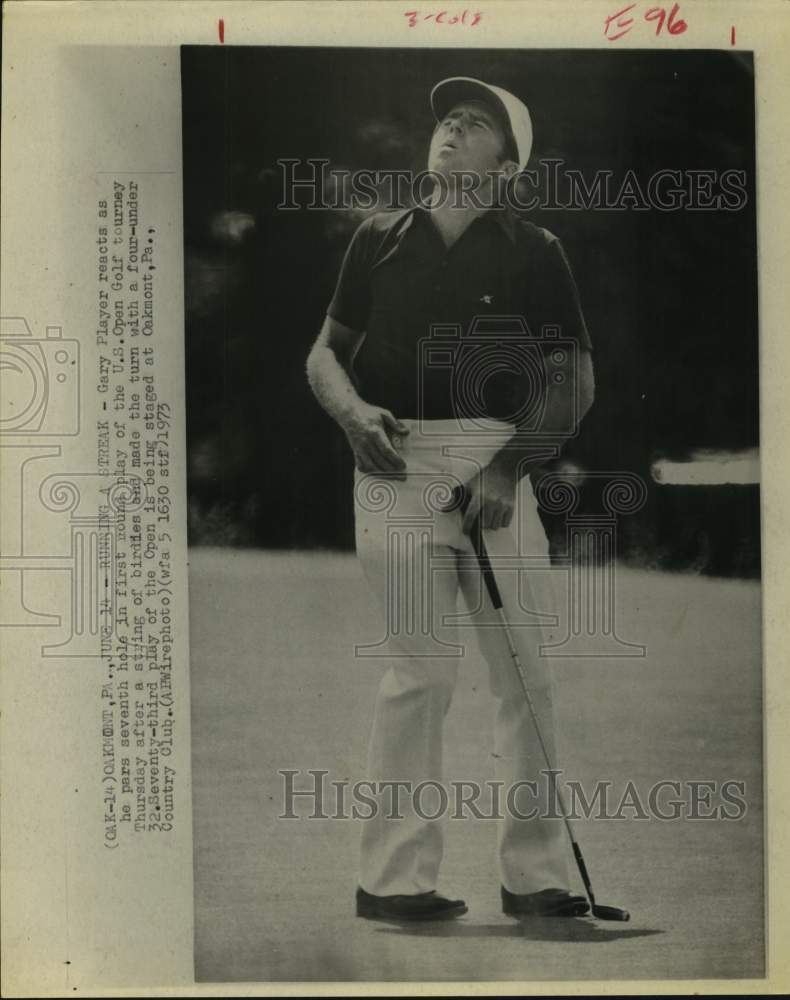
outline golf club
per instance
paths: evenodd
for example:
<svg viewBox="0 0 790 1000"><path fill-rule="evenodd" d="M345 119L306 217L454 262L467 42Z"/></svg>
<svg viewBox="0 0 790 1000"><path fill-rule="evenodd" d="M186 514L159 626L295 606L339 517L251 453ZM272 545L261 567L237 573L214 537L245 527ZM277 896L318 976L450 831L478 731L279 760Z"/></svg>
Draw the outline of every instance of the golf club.
<svg viewBox="0 0 790 1000"><path fill-rule="evenodd" d="M590 879L582 853L573 831L564 797L556 779L556 773L548 754L539 722L524 675L524 673L504 611L502 599L483 539L481 522L479 515L472 526L471 537L485 585L493 605L499 616L508 645L511 657L523 691L537 738L548 770L551 775L553 789L560 807L565 827L571 843L573 852L591 907L592 916L602 920L619 921L627 921L631 918L629 912L619 907L601 905L596 902Z"/></svg>

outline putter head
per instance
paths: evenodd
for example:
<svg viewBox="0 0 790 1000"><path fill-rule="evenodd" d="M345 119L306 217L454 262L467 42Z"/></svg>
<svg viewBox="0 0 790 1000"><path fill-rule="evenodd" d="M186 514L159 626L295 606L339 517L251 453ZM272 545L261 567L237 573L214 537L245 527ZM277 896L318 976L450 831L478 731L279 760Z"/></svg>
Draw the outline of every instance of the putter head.
<svg viewBox="0 0 790 1000"><path fill-rule="evenodd" d="M596 904L592 908L592 916L598 919L605 920L626 922L630 920L630 915L628 911L621 908Z"/></svg>

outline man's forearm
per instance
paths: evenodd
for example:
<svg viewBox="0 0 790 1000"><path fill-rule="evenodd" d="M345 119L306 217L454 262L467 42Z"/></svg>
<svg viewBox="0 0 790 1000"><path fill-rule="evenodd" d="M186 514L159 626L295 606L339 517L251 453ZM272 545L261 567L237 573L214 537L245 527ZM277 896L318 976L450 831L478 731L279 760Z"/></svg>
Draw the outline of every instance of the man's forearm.
<svg viewBox="0 0 790 1000"><path fill-rule="evenodd" d="M319 403L343 430L354 454L356 467L362 473L386 474L400 480L405 479L405 462L394 447L391 435L408 435L409 429L388 410L368 404L358 395L350 376L350 361L347 368L334 348L319 341L310 353L307 363L308 381Z"/></svg>
<svg viewBox="0 0 790 1000"><path fill-rule="evenodd" d="M316 398L325 411L342 426L359 406L362 401L353 385L348 372L341 363L331 347L318 343L312 350L307 360L307 371L308 381Z"/></svg>

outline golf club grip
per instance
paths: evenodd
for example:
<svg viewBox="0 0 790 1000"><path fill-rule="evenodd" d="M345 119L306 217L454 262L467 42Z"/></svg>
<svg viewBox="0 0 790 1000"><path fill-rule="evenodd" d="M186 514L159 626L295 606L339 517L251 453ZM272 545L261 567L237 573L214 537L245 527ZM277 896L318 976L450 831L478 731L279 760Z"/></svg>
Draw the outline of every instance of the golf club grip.
<svg viewBox="0 0 790 1000"><path fill-rule="evenodd" d="M500 610L503 606L502 599L482 536L482 529L479 514L471 530L471 538L486 587L495 610Z"/></svg>

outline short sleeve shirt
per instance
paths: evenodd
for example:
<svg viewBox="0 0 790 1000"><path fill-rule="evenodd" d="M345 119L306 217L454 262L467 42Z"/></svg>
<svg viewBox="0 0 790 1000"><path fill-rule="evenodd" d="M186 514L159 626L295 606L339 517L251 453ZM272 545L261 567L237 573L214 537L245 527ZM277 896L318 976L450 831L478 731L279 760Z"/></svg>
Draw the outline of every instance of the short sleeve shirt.
<svg viewBox="0 0 790 1000"><path fill-rule="evenodd" d="M504 419L516 409L525 371L534 366L537 356L567 359L558 368L564 367L592 346L567 258L558 237L501 209L493 209L474 220L448 250L426 208L419 207L405 212L379 213L366 219L357 229L346 252L328 315L338 322L366 335L354 363L360 393L367 402L390 409L399 418L445 419L450 417L487 415Z"/></svg>

